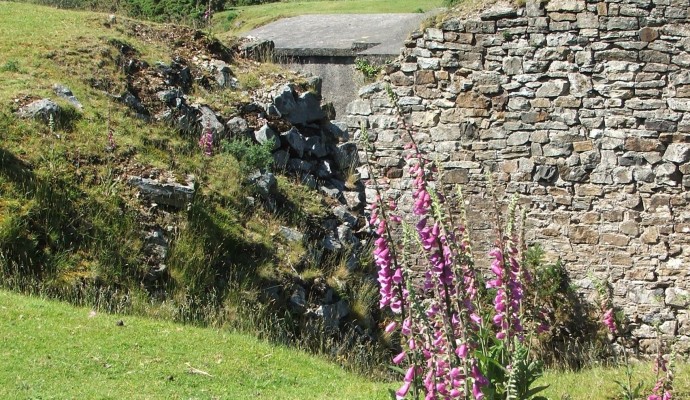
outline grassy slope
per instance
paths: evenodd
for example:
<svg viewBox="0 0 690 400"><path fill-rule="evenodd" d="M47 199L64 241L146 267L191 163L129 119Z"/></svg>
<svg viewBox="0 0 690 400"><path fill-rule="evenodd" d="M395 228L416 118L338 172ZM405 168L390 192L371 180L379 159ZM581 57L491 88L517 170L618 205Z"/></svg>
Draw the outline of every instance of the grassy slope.
<svg viewBox="0 0 690 400"><path fill-rule="evenodd" d="M106 16L98 13L62 10L22 3L0 2L0 157L0 246L11 247L12 233L17 230L24 232L26 248L36 249L53 240L45 253L51 263L63 258L62 265L53 266L59 271L78 269L80 275L88 275L93 268L108 270L112 254L98 253L94 247L110 246L121 253L123 264L132 265L141 264L135 257L141 246L137 224L125 226L122 212L133 220L137 218L138 203L132 201L132 190L125 184L127 171L136 166L170 171L177 176L195 175L200 185L202 214L219 229L221 235L247 248L264 247L276 243L274 236L279 225L295 225L285 216L277 216L262 212L259 208L236 210L236 203L247 194L241 187L242 176L235 159L226 154L218 154L209 159L201 153L194 137L185 137L163 124L149 124L133 117L126 107L110 99L105 93L89 86L88 79L110 79L119 84L123 76L103 53L112 54L114 48L106 43L113 39L125 41L141 52L141 58L152 65L158 61L169 63L171 58L170 44L128 35L127 28L118 24L113 28L104 27ZM68 104L51 92L54 83L67 84L84 105L82 116L71 129L51 133L45 124L15 119L13 113L16 108L15 100L26 96L51 98L63 106ZM192 101L207 102L231 115L234 104L247 94L240 90L207 91L197 88L191 95ZM280 179L288 195L300 194L309 197L309 201L294 202L301 211L311 215L321 211L320 198L312 192ZM76 232L74 237L52 240L62 229L60 216L45 210L62 211L69 210L80 217L71 218L89 229ZM281 74L275 66L253 65L232 68L243 84L243 79L265 83L266 77L258 78L259 74ZM117 150L111 153L106 151L108 122L112 128ZM64 196L39 196L43 187L58 187ZM190 248L198 248L205 243L190 232ZM35 227L45 227L45 234L36 235ZM33 216L47 214L43 221L34 221ZM279 254L273 259L261 260L270 263L286 256ZM287 248L288 253L302 250ZM120 94L121 87L111 91Z"/></svg>
<svg viewBox="0 0 690 400"><path fill-rule="evenodd" d="M0 399L42 398L187 399L191 398L260 399L388 399L386 385L373 383L361 377L347 373L335 365L297 351L270 345L245 336L216 330L190 327L136 317L99 314L91 317L88 309L71 307L61 303L0 292ZM189 366L209 373L212 377L189 373ZM116 326L119 318L124 320L125 326Z"/></svg>
<svg viewBox="0 0 690 400"><path fill-rule="evenodd" d="M275 3L270 3L254 6L237 7L216 14L213 19L214 31L224 36L242 33L282 18L308 14L349 14L372 13L405 13L426 12L443 6L443 0L349 0L345 1L333 0L308 1L287 1ZM231 15L237 15L231 20L227 19Z"/></svg>
<svg viewBox="0 0 690 400"><path fill-rule="evenodd" d="M388 399L387 389L398 385L377 383L346 372L334 365L295 350L270 345L246 336L213 329L191 327L137 317L100 314L91 317L89 309L72 307L62 303L27 297L0 291L0 398L78 398L175 399L190 398L273 399ZM593 400L613 399L618 391L614 380L625 380L623 368L595 368L575 373L548 372L538 384L552 384L545 393L550 399ZM675 398L681 399L690 397L690 365L684 364L676 368ZM642 378L648 391L654 381L649 364L637 364L635 368L634 382ZM189 373L189 366L210 373L213 377ZM124 320L125 327L115 325L120 318Z"/></svg>

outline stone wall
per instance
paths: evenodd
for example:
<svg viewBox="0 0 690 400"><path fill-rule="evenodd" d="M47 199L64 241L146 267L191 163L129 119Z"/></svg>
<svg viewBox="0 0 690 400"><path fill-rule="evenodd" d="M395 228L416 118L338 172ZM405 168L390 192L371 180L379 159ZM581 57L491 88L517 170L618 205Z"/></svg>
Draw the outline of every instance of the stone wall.
<svg viewBox="0 0 690 400"><path fill-rule="evenodd" d="M487 201L486 172L492 172L498 192L507 197L516 192L527 209L528 242L542 244L551 258L562 257L574 283L587 293L594 294L597 281L611 284L614 304L630 319L629 329L642 351L653 350L654 325L658 324L663 335L679 337L679 352L687 354L690 348L690 191L690 47L689 0L553 0L548 2L528 1L525 7L497 6L468 18L447 19L440 26L413 33L398 60L389 67L381 81L360 89L360 98L349 105L347 123L356 137L361 123L367 126L375 149L373 157L381 175L388 177L387 194L395 199L410 192L403 147L405 136L384 88L390 84L422 147L438 161L443 172L442 182L448 185L462 185L467 196L471 226L483 252L492 237L491 202Z"/></svg>

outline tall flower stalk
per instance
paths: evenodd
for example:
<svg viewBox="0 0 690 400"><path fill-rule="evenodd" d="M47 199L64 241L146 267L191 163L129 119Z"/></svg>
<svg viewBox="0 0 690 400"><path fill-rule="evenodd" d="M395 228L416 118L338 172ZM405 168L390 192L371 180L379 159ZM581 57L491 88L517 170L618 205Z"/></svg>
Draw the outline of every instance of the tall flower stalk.
<svg viewBox="0 0 690 400"><path fill-rule="evenodd" d="M389 89L389 94L398 111L399 123L407 134L406 156L408 176L412 182L411 205L412 217L403 219L396 214L398 205L389 199L385 199L374 170L370 167L370 175L377 193L370 206L370 224L376 235L374 258L379 270L380 306L394 315L397 320L386 327L386 332L400 332L400 351L392 360L404 373L403 383L396 393L397 398L452 399L483 399L487 393L499 394L497 377L487 375L492 348L483 339L484 332L493 330L496 340L505 342L504 348L511 350L513 338L523 338L520 310L525 275L520 266L517 240L500 240L490 254L493 259L492 270L495 275L487 287L496 291L492 326L481 318L478 305L479 281L467 231L461 221L455 221L449 211L445 195L437 190L434 179L435 167L417 145L414 133L404 119L395 94ZM371 152L368 134L363 126L361 140L368 160ZM501 379L513 375L502 373ZM511 358L501 357L501 362Z"/></svg>
<svg viewBox="0 0 690 400"><path fill-rule="evenodd" d="M206 156L213 156L213 132L211 128L205 127L201 135L199 142L199 146L202 150Z"/></svg>

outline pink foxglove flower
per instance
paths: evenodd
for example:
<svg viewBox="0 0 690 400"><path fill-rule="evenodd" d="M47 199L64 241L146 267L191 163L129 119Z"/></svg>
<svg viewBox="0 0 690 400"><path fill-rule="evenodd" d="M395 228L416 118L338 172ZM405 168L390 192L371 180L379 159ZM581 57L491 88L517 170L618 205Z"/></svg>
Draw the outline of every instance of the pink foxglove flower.
<svg viewBox="0 0 690 400"><path fill-rule="evenodd" d="M213 152L213 131L209 128L205 128L201 136L199 141L199 145L202 150L206 156L212 156Z"/></svg>
<svg viewBox="0 0 690 400"><path fill-rule="evenodd" d="M616 324L614 317L614 312L613 308L610 308L604 313L602 322L609 330L612 334L616 334L617 331Z"/></svg>

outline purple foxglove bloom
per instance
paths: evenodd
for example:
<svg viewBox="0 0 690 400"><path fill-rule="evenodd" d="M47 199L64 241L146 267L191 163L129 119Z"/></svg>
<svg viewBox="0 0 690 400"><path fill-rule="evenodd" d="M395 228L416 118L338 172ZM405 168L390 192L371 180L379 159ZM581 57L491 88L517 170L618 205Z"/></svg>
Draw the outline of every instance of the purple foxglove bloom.
<svg viewBox="0 0 690 400"><path fill-rule="evenodd" d="M408 336L411 334L411 322L409 318L408 318L404 320L402 325L401 332L403 335Z"/></svg>
<svg viewBox="0 0 690 400"><path fill-rule="evenodd" d="M393 358L393 363L396 364L396 365L401 363L404 359L406 355L406 352L404 351L400 353Z"/></svg>
<svg viewBox="0 0 690 400"><path fill-rule="evenodd" d="M416 367L412 366L410 367L409 367L406 373L404 378L404 382L408 382L408 383L413 381L415 376L415 368Z"/></svg>
<svg viewBox="0 0 690 400"><path fill-rule="evenodd" d="M484 394L482 393L481 388L477 383L476 381L475 381L472 386L472 391L473 395L476 400L481 400L484 398Z"/></svg>
<svg viewBox="0 0 690 400"><path fill-rule="evenodd" d="M397 321L396 323L395 321L390 323L386 326L385 331L386 333L390 333L394 331L395 330L397 326Z"/></svg>
<svg viewBox="0 0 690 400"><path fill-rule="evenodd" d="M401 400L399 399L404 399L408 392L410 388L411 382L404 382L403 386L399 389L396 392L396 399Z"/></svg>
<svg viewBox="0 0 690 400"><path fill-rule="evenodd" d="M615 320L613 314L613 308L609 308L604 314L603 319L603 323L609 330L612 334L615 334L617 330Z"/></svg>

